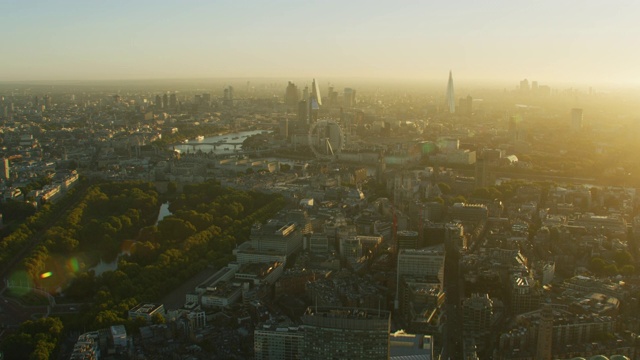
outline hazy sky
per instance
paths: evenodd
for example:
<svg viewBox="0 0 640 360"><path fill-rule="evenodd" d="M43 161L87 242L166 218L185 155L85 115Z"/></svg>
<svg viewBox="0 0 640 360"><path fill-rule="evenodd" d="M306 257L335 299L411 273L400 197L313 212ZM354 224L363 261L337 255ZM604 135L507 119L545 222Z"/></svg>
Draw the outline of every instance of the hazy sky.
<svg viewBox="0 0 640 360"><path fill-rule="evenodd" d="M45 80L203 78L232 77L336 78L340 77L446 79L451 68L457 81L493 80L515 82L524 78L550 84L563 82L640 85L640 1L570 0L534 1L408 1L341 0L167 1L156 0L64 1L0 0L0 31L2 35L0 61L0 81Z"/></svg>

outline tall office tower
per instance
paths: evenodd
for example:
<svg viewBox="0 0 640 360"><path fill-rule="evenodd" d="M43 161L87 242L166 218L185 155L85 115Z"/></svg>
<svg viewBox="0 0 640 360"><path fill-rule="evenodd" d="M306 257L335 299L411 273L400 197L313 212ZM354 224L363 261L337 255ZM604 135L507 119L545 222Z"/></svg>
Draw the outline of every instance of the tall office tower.
<svg viewBox="0 0 640 360"><path fill-rule="evenodd" d="M288 139L289 137L289 120L286 116L285 118L280 120L279 125L279 131L280 137L284 139Z"/></svg>
<svg viewBox="0 0 640 360"><path fill-rule="evenodd" d="M536 286L533 278L530 274L526 275L517 275L513 274L510 280L510 289L508 289L507 297L510 313L511 315L516 315L536 310L540 307L541 290Z"/></svg>
<svg viewBox="0 0 640 360"><path fill-rule="evenodd" d="M177 106L177 95L174 93L172 93L169 97L169 107L175 109Z"/></svg>
<svg viewBox="0 0 640 360"><path fill-rule="evenodd" d="M302 96L302 100L307 101L309 100L309 91L308 86L305 86L305 88L303 90Z"/></svg>
<svg viewBox="0 0 640 360"><path fill-rule="evenodd" d="M336 106L338 102L338 92L336 91L334 91L334 87L332 86L328 88L327 98L327 102L329 106Z"/></svg>
<svg viewBox="0 0 640 360"><path fill-rule="evenodd" d="M307 101L305 100L300 100L298 104L298 109L297 113L298 119L298 128L303 128L307 126L308 116L308 108Z"/></svg>
<svg viewBox="0 0 640 360"><path fill-rule="evenodd" d="M233 88L232 86L228 86L228 87L224 89L223 94L223 105L229 106L233 106L233 101L234 97Z"/></svg>
<svg viewBox="0 0 640 360"><path fill-rule="evenodd" d="M43 99L44 99L44 104L47 109L50 109L52 106L52 99L50 95L45 95Z"/></svg>
<svg viewBox="0 0 640 360"><path fill-rule="evenodd" d="M312 87L311 91L310 98L315 100L317 103L317 105L322 105L322 98L320 92L319 87L315 79L313 79L312 82Z"/></svg>
<svg viewBox="0 0 640 360"><path fill-rule="evenodd" d="M345 88L343 94L343 107L348 108L352 108L355 104L355 98L356 92L354 89L350 88Z"/></svg>
<svg viewBox="0 0 640 360"><path fill-rule="evenodd" d="M491 326L493 315L493 302L488 294L479 294L475 293L469 298L465 299L463 305L464 331L469 333L473 338L478 339L483 338L491 333Z"/></svg>
<svg viewBox="0 0 640 360"><path fill-rule="evenodd" d="M325 308L309 307L301 319L304 327L304 359L318 360L335 359L375 359L386 360L389 356L390 312L368 309L336 308Z"/></svg>
<svg viewBox="0 0 640 360"><path fill-rule="evenodd" d="M170 102L169 97L165 92L162 97L162 101L163 107L170 107Z"/></svg>
<svg viewBox="0 0 640 360"><path fill-rule="evenodd" d="M469 95L465 98L460 98L459 101L459 112L463 114L464 115L470 116L472 113L472 106L473 98Z"/></svg>
<svg viewBox="0 0 640 360"><path fill-rule="evenodd" d="M322 105L322 101L320 91L315 79L313 79L312 84L311 95L310 93L309 98L308 109L309 107L308 115L309 119L308 124L310 125L317 122L319 109L320 105Z"/></svg>
<svg viewBox="0 0 640 360"><path fill-rule="evenodd" d="M529 82L527 79L523 79L525 80L520 81L520 91L524 93L528 93L530 90Z"/></svg>
<svg viewBox="0 0 640 360"><path fill-rule="evenodd" d="M299 93L298 89L296 85L290 81L289 80L287 87L285 91L285 104L290 107L293 108L297 105L300 99L299 98Z"/></svg>
<svg viewBox="0 0 640 360"><path fill-rule="evenodd" d="M211 101L211 94L209 93L203 93L202 96L202 101L207 104L209 104Z"/></svg>
<svg viewBox="0 0 640 360"><path fill-rule="evenodd" d="M571 130L575 132L577 132L581 130L583 126L583 109L579 108L573 108L571 111Z"/></svg>
<svg viewBox="0 0 640 360"><path fill-rule="evenodd" d="M156 95L155 99L155 103L156 109L161 109L163 108L163 104L162 97L160 95Z"/></svg>
<svg viewBox="0 0 640 360"><path fill-rule="evenodd" d="M488 160L482 156L476 159L475 170L475 175L476 187L485 187L489 186L489 173Z"/></svg>
<svg viewBox="0 0 640 360"><path fill-rule="evenodd" d="M452 72L450 70L449 77L447 87L446 98L448 111L452 114L455 113L455 98L453 80L452 76Z"/></svg>
<svg viewBox="0 0 640 360"><path fill-rule="evenodd" d="M533 95L537 95L539 88L538 82L536 81L532 81L531 86L531 91Z"/></svg>
<svg viewBox="0 0 640 360"><path fill-rule="evenodd" d="M541 311L540 321L538 331L538 335L536 353L535 360L552 360L552 350L553 328L553 315L552 308L547 304Z"/></svg>
<svg viewBox="0 0 640 360"><path fill-rule="evenodd" d="M2 160L0 163L0 176L1 176L3 180L9 180L10 178L10 166L9 159L7 158L2 158Z"/></svg>

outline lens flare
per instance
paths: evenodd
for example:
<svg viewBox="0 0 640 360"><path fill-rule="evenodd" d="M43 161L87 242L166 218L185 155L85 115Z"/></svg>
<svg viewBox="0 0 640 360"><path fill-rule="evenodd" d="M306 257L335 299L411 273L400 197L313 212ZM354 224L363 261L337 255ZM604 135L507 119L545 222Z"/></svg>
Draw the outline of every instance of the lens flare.
<svg viewBox="0 0 640 360"><path fill-rule="evenodd" d="M74 273L78 272L80 270L79 263L77 258L73 257L74 258L69 259L67 265L70 270Z"/></svg>
<svg viewBox="0 0 640 360"><path fill-rule="evenodd" d="M40 276L41 279L44 279L52 276L54 274L51 272L44 272L46 273L42 273Z"/></svg>

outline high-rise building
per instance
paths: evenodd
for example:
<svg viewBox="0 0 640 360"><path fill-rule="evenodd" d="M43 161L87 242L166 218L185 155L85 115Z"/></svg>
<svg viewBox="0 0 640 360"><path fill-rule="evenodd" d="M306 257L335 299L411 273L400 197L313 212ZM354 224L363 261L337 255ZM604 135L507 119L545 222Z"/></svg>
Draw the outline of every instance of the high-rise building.
<svg viewBox="0 0 640 360"><path fill-rule="evenodd" d="M155 100L155 104L157 109L161 109L163 108L163 104L162 97L160 95L156 95Z"/></svg>
<svg viewBox="0 0 640 360"><path fill-rule="evenodd" d="M336 91L334 91L334 87L332 86L330 87L329 87L327 95L327 101L329 106L336 106L338 102L338 92Z"/></svg>
<svg viewBox="0 0 640 360"><path fill-rule="evenodd" d="M178 104L177 99L177 95L174 93L172 93L169 97L169 107L173 109L175 109L176 108Z"/></svg>
<svg viewBox="0 0 640 360"><path fill-rule="evenodd" d="M46 95L42 98L44 99L44 104L47 109L50 109L52 106L52 99L50 95Z"/></svg>
<svg viewBox="0 0 640 360"><path fill-rule="evenodd" d="M370 309L342 308L325 308L309 307L301 319L304 327L304 354L303 358L323 360L330 359L376 359L385 360L389 358L390 312Z"/></svg>
<svg viewBox="0 0 640 360"><path fill-rule="evenodd" d="M279 132L281 137L285 139L288 139L289 137L289 119L285 117L285 118L280 120L279 125Z"/></svg>
<svg viewBox="0 0 640 360"><path fill-rule="evenodd" d="M538 330L538 334L536 352L536 360L551 360L552 358L553 323L553 313L552 308L548 305L542 308L540 315L540 321Z"/></svg>
<svg viewBox="0 0 640 360"><path fill-rule="evenodd" d="M296 85L290 81L289 81L287 87L285 91L285 104L290 107L293 108L297 105L300 99L299 98L299 91Z"/></svg>
<svg viewBox="0 0 640 360"><path fill-rule="evenodd" d="M322 105L322 98L320 92L319 87L315 79L313 79L312 82L312 87L310 97L311 99L315 99L315 102L316 100L318 106L321 105Z"/></svg>
<svg viewBox="0 0 640 360"><path fill-rule="evenodd" d="M571 111L571 130L575 132L579 131L582 129L583 125L583 109L579 108L573 108Z"/></svg>
<svg viewBox="0 0 640 360"><path fill-rule="evenodd" d="M455 113L455 100L454 87L452 75L452 73L450 70L449 77L447 86L446 99L446 103L448 111L452 114Z"/></svg>
<svg viewBox="0 0 640 360"><path fill-rule="evenodd" d="M464 330L477 339L479 339L491 333L491 325L493 314L493 301L488 294L479 294L475 293L469 298L465 299L463 304Z"/></svg>
<svg viewBox="0 0 640 360"><path fill-rule="evenodd" d="M169 101L169 97L165 92L162 97L162 101L163 107L169 107L170 105Z"/></svg>
<svg viewBox="0 0 640 360"><path fill-rule="evenodd" d="M520 91L524 93L529 93L530 89L529 81L527 79L523 79L525 80L520 81Z"/></svg>
<svg viewBox="0 0 640 360"><path fill-rule="evenodd" d="M318 118L318 114L320 105L322 105L322 100L318 85L315 79L313 79L311 92L309 96L309 104L308 102L309 109L308 113L309 119L308 124L312 124L316 122Z"/></svg>
<svg viewBox="0 0 640 360"><path fill-rule="evenodd" d="M350 108L354 106L356 102L356 92L354 89L350 88L345 88L343 94L343 107L348 108Z"/></svg>
<svg viewBox="0 0 640 360"><path fill-rule="evenodd" d="M541 290L535 286L534 279L529 275L512 275L510 283L510 288L508 294L508 302L511 314L515 315L536 310L540 307Z"/></svg>
<svg viewBox="0 0 640 360"><path fill-rule="evenodd" d="M301 129L305 127L306 127L308 119L308 108L307 101L305 100L301 100L298 104L298 109L297 113L298 119L298 128Z"/></svg>
<svg viewBox="0 0 640 360"><path fill-rule="evenodd" d="M469 95L465 98L460 98L459 101L459 112L463 114L464 115L470 116L472 113L472 108L473 98Z"/></svg>
<svg viewBox="0 0 640 360"><path fill-rule="evenodd" d="M227 106L233 106L234 94L233 88L232 86L228 86L228 87L224 89L223 94L223 104Z"/></svg>

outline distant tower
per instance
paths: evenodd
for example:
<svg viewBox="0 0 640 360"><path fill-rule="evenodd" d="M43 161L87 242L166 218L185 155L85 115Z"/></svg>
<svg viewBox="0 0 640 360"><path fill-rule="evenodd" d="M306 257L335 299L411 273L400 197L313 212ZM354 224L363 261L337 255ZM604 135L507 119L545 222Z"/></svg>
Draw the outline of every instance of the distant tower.
<svg viewBox="0 0 640 360"><path fill-rule="evenodd" d="M287 106L290 106L290 108L294 108L298 104L299 98L299 91L296 85L293 83L289 81L285 93L285 102Z"/></svg>
<svg viewBox="0 0 640 360"><path fill-rule="evenodd" d="M169 98L167 94L165 93L162 98L162 101L163 107L168 107L169 105Z"/></svg>
<svg viewBox="0 0 640 360"><path fill-rule="evenodd" d="M234 95L232 86L228 86L228 87L224 89L223 96L223 105L228 106L233 106Z"/></svg>
<svg viewBox="0 0 640 360"><path fill-rule="evenodd" d="M160 95L156 95L155 100L156 109L162 109L163 107L163 101L161 96Z"/></svg>
<svg viewBox="0 0 640 360"><path fill-rule="evenodd" d="M307 101L305 100L301 100L298 104L298 109L297 113L298 119L298 126L301 128L305 128L307 124L308 116L308 110Z"/></svg>
<svg viewBox="0 0 640 360"><path fill-rule="evenodd" d="M547 305L541 310L540 315L540 321L538 330L538 334L536 354L535 360L552 360L552 347L553 325L553 315L551 307Z"/></svg>
<svg viewBox="0 0 640 360"><path fill-rule="evenodd" d="M343 94L343 107L348 108L350 108L354 106L356 102L355 100L356 92L354 89L350 88L345 88Z"/></svg>
<svg viewBox="0 0 640 360"><path fill-rule="evenodd" d="M447 106L448 110L451 114L455 113L455 98L453 80L452 76L452 72L450 70L449 76L446 95Z"/></svg>
<svg viewBox="0 0 640 360"><path fill-rule="evenodd" d="M571 112L571 130L575 132L577 132L581 130L583 126L583 109L579 108L573 108Z"/></svg>
<svg viewBox="0 0 640 360"><path fill-rule="evenodd" d="M316 100L318 105L322 105L322 100L319 88L317 83L315 79L313 79L312 83L312 87L310 96L311 98Z"/></svg>
<svg viewBox="0 0 640 360"><path fill-rule="evenodd" d="M309 118L309 125L310 125L316 122L318 117L319 108L322 103L321 95L319 89L318 85L315 79L313 79L311 92L309 96L309 104L308 102L309 110L308 114Z"/></svg>

